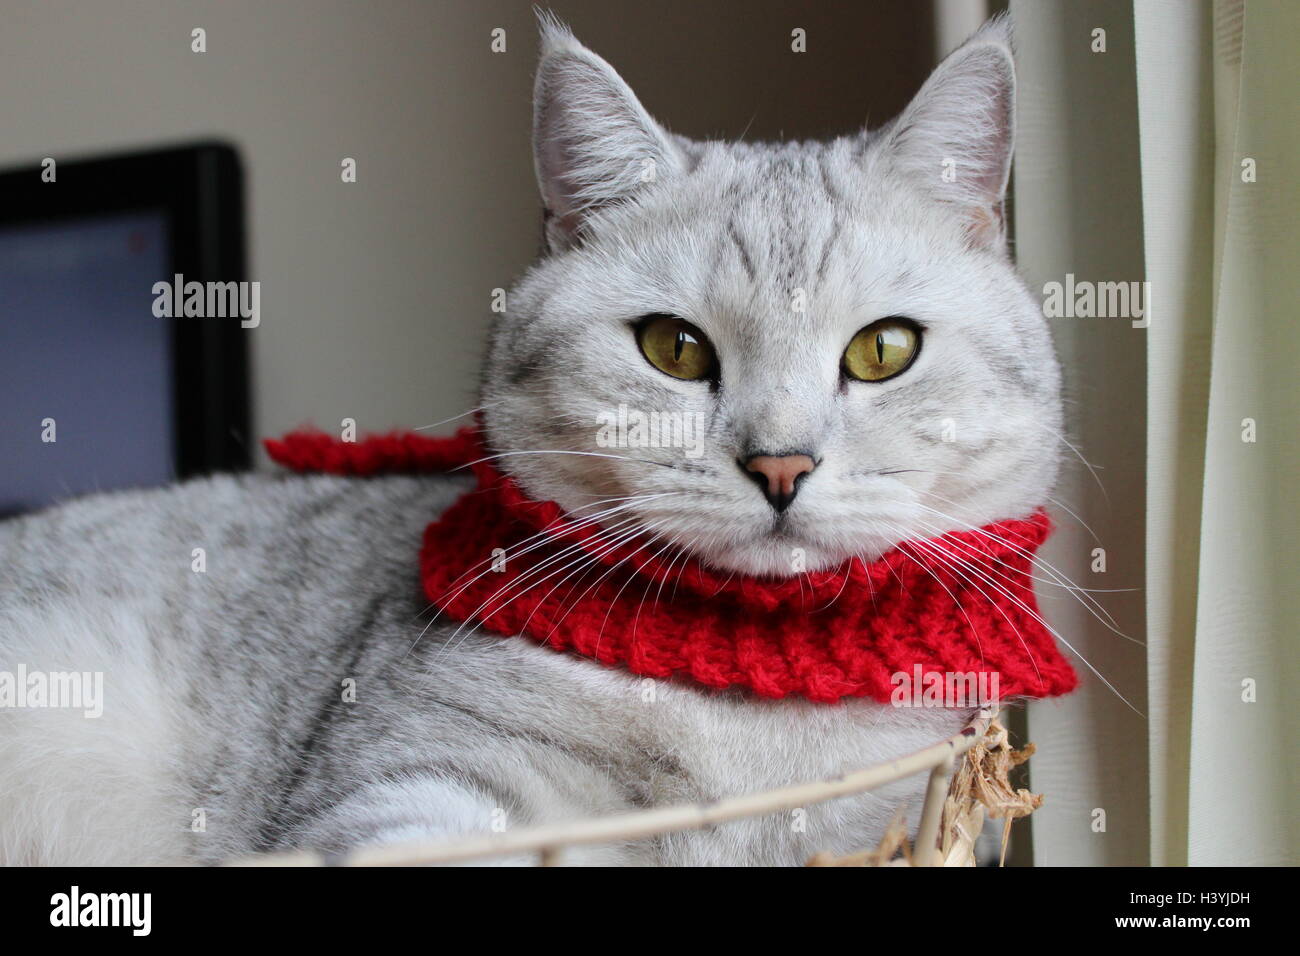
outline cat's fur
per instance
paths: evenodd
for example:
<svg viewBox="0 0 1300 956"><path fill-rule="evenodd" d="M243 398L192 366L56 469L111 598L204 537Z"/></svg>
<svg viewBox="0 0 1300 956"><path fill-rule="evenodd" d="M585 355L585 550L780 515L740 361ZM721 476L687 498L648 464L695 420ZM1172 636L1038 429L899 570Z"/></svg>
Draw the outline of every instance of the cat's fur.
<svg viewBox="0 0 1300 956"><path fill-rule="evenodd" d="M1043 503L1054 478L1059 379L1045 325L1006 257L999 211L1010 159L1013 74L1006 24L993 22L941 65L903 117L880 130L825 143L758 145L689 142L656 126L612 69L555 24L545 25L535 132L550 251L519 283L494 334L482 389L488 441L529 493L587 513L600 499L674 493L625 503L620 514L719 568L787 574L792 548L803 548L809 569L880 554L899 540L1027 514ZM212 477L160 491L98 495L0 526L0 669L104 671L104 716L69 710L0 710L0 862L69 864L216 861L278 847L348 848L360 844L465 833L694 801L839 774L911 751L959 729L965 713L898 709L859 699L832 706L708 691L684 682L650 682L521 640L485 636L430 618L420 592L416 559L422 527L467 486L464 478ZM818 850L860 850L924 783L920 778L873 794L629 845L572 850L573 862L801 863ZM722 360L719 387L667 378L640 357L628 322L654 311L683 315L709 334ZM641 449L608 459L596 444L596 416L618 406L702 413L708 425L704 457L687 460L680 449ZM888 383L842 383L838 359L855 330L885 315L908 315L926 328L916 366ZM781 522L736 461L739 457L806 449L821 461ZM207 572L191 571L192 548L206 549ZM343 681L355 680L356 702L342 700ZM957 161L955 182L942 178L945 158Z"/></svg>

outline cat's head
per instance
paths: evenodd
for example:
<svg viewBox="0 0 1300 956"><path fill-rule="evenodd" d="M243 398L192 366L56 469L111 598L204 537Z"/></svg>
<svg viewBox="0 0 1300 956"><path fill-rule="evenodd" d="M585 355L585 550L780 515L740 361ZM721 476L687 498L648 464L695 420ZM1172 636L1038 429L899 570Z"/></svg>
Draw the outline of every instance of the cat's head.
<svg viewBox="0 0 1300 956"><path fill-rule="evenodd" d="M1043 504L1056 476L1060 424L1059 372L1043 316L1008 260L1002 213L1013 143L1014 71L1006 22L993 21L939 65L904 113L882 128L822 143L761 144L687 141L658 126L614 70L557 24L546 23L535 90L534 156L546 214L547 252L511 292L493 334L483 387L486 434L498 461L534 498L554 500L577 517L593 517L614 536L641 532L656 548L678 546L713 567L774 576L833 566L854 555L872 559L899 542L1028 514Z"/></svg>

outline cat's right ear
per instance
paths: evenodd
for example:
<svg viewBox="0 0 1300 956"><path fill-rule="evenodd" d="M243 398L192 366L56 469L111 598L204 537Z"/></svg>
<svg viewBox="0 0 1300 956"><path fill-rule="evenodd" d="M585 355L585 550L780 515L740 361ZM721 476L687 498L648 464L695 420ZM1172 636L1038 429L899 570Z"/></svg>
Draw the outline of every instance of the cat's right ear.
<svg viewBox="0 0 1300 956"><path fill-rule="evenodd" d="M603 206L624 200L642 185L672 174L682 166L682 155L667 132L652 119L623 80L610 65L579 43L565 25L545 15L541 20L541 57L535 81L533 142L536 171L546 214L546 237L549 249L565 249L579 240L592 214Z"/></svg>

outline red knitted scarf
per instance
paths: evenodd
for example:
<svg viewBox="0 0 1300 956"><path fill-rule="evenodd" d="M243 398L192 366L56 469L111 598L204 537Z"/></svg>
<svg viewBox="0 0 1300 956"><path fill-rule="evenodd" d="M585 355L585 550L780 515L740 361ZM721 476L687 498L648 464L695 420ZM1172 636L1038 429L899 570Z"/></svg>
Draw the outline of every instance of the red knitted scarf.
<svg viewBox="0 0 1300 956"><path fill-rule="evenodd" d="M864 696L883 702L921 699L917 679L930 687L975 675L996 675L996 697L1047 697L1072 691L1078 680L1040 620L1031 582L1031 557L1052 528L1045 513L919 542L905 542L870 565L855 559L845 568L771 580L721 574L694 562L655 557L657 549L642 539L610 545L598 526L567 516L554 503L529 500L514 482L482 460L486 455L473 428L445 439L400 432L347 444L321 432L298 432L264 443L273 460L295 470L351 475L441 472L470 466L479 488L464 495L426 529L420 564L425 595L449 618L504 635L523 635L557 650L567 650L650 677L687 676L714 689L739 685L771 699L797 693L820 703Z"/></svg>

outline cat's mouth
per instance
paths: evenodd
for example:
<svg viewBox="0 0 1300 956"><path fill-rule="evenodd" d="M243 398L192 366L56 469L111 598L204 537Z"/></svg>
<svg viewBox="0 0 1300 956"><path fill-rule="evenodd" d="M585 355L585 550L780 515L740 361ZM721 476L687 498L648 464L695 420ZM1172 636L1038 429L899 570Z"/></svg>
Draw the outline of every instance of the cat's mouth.
<svg viewBox="0 0 1300 956"><path fill-rule="evenodd" d="M794 522L790 517L788 512L783 512L774 516L766 534L768 539L785 543L795 541L800 537L794 526Z"/></svg>
<svg viewBox="0 0 1300 956"><path fill-rule="evenodd" d="M715 524L716 534L700 534L698 524L664 535L705 565L721 571L764 577L784 577L838 568L851 559L873 560L892 549L903 538L901 526L885 521L877 523L841 515L827 520L796 506L782 513L751 517L745 522L739 522L725 532Z"/></svg>

